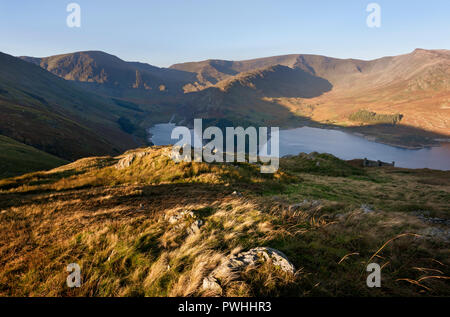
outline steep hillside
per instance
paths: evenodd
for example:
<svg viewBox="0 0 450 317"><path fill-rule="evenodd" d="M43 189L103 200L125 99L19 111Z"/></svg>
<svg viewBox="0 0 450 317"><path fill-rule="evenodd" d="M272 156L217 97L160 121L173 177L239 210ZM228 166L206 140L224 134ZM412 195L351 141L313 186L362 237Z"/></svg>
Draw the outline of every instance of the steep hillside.
<svg viewBox="0 0 450 317"><path fill-rule="evenodd" d="M340 59L317 55L298 54L279 56L240 61L233 61L211 60L171 65L171 68L189 72L197 73L198 83L206 86L215 84L222 80L229 78L238 74L272 66L280 65L295 69L301 69L311 74L325 79L331 82L334 88L356 90L364 88L371 88L392 83L401 80L411 80L421 75L441 69L440 75L448 74L450 51L446 50L428 50L418 49L411 53L392 57L386 57L369 61L350 59ZM449 88L449 79L445 75L445 79L440 88ZM433 78L437 81L442 78Z"/></svg>
<svg viewBox="0 0 450 317"><path fill-rule="evenodd" d="M303 99L283 98L273 101L300 113L309 105L309 117L315 121L352 126L359 123L352 122L349 117L360 109L364 109L383 114L390 114L401 113L403 117L400 123L404 126L438 133L442 135L450 136L450 109L448 105L450 98L450 51L442 50L431 51L427 50L417 50L410 54L367 62L366 66L361 69L361 74L353 74L347 78L343 76L342 82L331 77L328 78L333 84L333 91L320 97L307 100Z"/></svg>
<svg viewBox="0 0 450 317"><path fill-rule="evenodd" d="M144 143L128 133L131 131L125 131L119 120L131 122L142 113L138 111L122 107L111 100L78 88L72 83L62 79L44 70L37 66L6 54L0 53L0 105L2 112L0 119L0 133L11 138L62 158L70 160L89 155L108 154L113 154Z"/></svg>
<svg viewBox="0 0 450 317"><path fill-rule="evenodd" d="M187 93L184 101L192 111L191 117L212 118L220 118L232 121L237 124L250 124L284 126L301 124L301 118L295 118L289 110L267 99L272 98L279 98L285 96L289 98L311 98L319 96L332 89L332 85L326 80L299 69L293 69L285 66L275 65L238 74L194 93Z"/></svg>
<svg viewBox="0 0 450 317"><path fill-rule="evenodd" d="M91 157L45 172L38 172L0 181L0 296L317 296L450 296L448 247L449 249L450 193L449 172L392 168L362 168L360 161L346 162L327 154L312 153L281 159L281 169L275 174L261 174L257 165L239 164L173 163L170 146L136 149L116 157ZM370 288L366 286L367 264L376 262L382 267L381 288ZM68 288L65 283L67 276L66 268L69 263L78 263L81 269L82 283L80 288Z"/></svg>
<svg viewBox="0 0 450 317"><path fill-rule="evenodd" d="M197 73L197 82L185 86L185 92L194 92L216 87L225 87L231 83L242 82L242 77L246 77L245 87L256 86L255 80L259 81L264 102L271 102L279 106L280 114L287 111L298 117L306 117L316 122L346 126L355 126L363 123L352 122L348 117L359 110L364 109L383 114L392 114L401 113L403 118L400 124L419 129L444 135L450 135L449 105L450 93L450 50L428 50L418 49L409 54L367 61L351 59L339 59L313 55L290 55L235 62L212 60L195 63L176 64L171 68ZM320 94L302 96L301 91L306 87L304 82L295 83L289 76L294 71L281 73L277 76L270 76L261 80L261 76L247 75L259 70L273 67L279 65L294 70L300 70L330 83L333 88ZM274 97L273 91L274 87L282 87L281 93ZM400 129L399 134L410 130L410 134L417 130ZM257 98L252 103L262 103ZM371 128L360 130L365 133ZM230 90L230 94L236 93Z"/></svg>
<svg viewBox="0 0 450 317"><path fill-rule="evenodd" d="M327 80L315 76L300 69L294 69L284 66L276 65L252 71L244 72L225 80L219 82L215 86L226 92L245 87L258 90L262 96L271 97L293 97L310 98L319 96L324 93L331 90L332 86Z"/></svg>
<svg viewBox="0 0 450 317"><path fill-rule="evenodd" d="M102 84L115 89L136 89L159 93L176 93L180 91L182 86L191 80L195 75L174 69L160 68L148 64L135 62L126 62L115 56L99 51L86 51L59 55L42 58L26 57L20 57L24 60L36 64L58 76L67 80L78 81L78 82Z"/></svg>
<svg viewBox="0 0 450 317"><path fill-rule="evenodd" d="M55 168L56 167L67 163L67 161L58 158L42 151L36 149L32 147L16 141L10 138L0 135L0 179L20 175L31 172Z"/></svg>
<svg viewBox="0 0 450 317"><path fill-rule="evenodd" d="M435 145L435 140L450 137L449 103L450 97L450 54L448 50L430 50L418 49L411 53L368 61L352 59L340 59L316 55L296 54L241 61L210 60L172 65L169 69L155 67L145 64L125 62L116 57L100 52L83 52L36 59L24 58L62 77L79 83L95 92L110 96L143 109L152 116L142 115L141 127L146 127L158 121L163 122L175 114L178 121L191 122L194 116L216 120L228 120L236 124L277 125L283 127L294 127L303 125L334 126L344 127L370 136L382 142L405 146ZM381 115L402 115L396 126L374 125L349 119L362 109Z"/></svg>

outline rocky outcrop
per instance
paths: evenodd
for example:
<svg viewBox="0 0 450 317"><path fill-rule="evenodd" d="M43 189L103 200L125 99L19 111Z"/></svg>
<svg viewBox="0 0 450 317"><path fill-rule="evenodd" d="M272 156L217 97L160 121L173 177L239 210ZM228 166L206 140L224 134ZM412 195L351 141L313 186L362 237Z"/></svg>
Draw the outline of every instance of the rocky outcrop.
<svg viewBox="0 0 450 317"><path fill-rule="evenodd" d="M121 159L119 161L116 165L117 170L118 169L121 169L129 167L133 162L135 158L135 154L131 154L127 155Z"/></svg>
<svg viewBox="0 0 450 317"><path fill-rule="evenodd" d="M437 217L433 217L431 216L431 212L427 211L418 211L411 213L416 216L422 221L426 223L441 225L450 226L450 219L446 219Z"/></svg>
<svg viewBox="0 0 450 317"><path fill-rule="evenodd" d="M450 230L447 228L431 227L430 225L430 227L423 229L418 233L424 237L429 238L435 240L440 240L444 241L448 243L450 242Z"/></svg>
<svg viewBox="0 0 450 317"><path fill-rule="evenodd" d="M365 213L370 213L374 212L374 211L373 207L367 204L362 204L360 208L361 208L361 210Z"/></svg>
<svg viewBox="0 0 450 317"><path fill-rule="evenodd" d="M116 165L116 168L119 169L123 169L128 167L132 165L136 158L140 158L145 156L150 153L148 152L150 151L143 151L145 152L140 152L132 153L128 154L120 159Z"/></svg>
<svg viewBox="0 0 450 317"><path fill-rule="evenodd" d="M203 290L214 293L220 294L222 289L218 281L232 281L238 279L241 273L248 267L260 265L263 262L270 261L274 267L279 269L284 272L290 274L295 274L295 267L288 259L284 253L275 249L267 247L257 247L245 252L242 252L236 255L231 256L227 258L208 276L204 278L202 286Z"/></svg>
<svg viewBox="0 0 450 317"><path fill-rule="evenodd" d="M185 210L187 211L183 211L171 216L165 215L165 219L171 224L174 224L186 218L195 218L195 216L193 212L191 211Z"/></svg>
<svg viewBox="0 0 450 317"><path fill-rule="evenodd" d="M384 162L379 160L375 161L368 160L367 158L364 158L363 163L363 167L374 167L391 166L395 166L395 162L394 161L391 163Z"/></svg>
<svg viewBox="0 0 450 317"><path fill-rule="evenodd" d="M203 221L199 219L197 220L195 220L187 229L187 233L190 235L195 234L200 232L200 227L203 226Z"/></svg>
<svg viewBox="0 0 450 317"><path fill-rule="evenodd" d="M302 202L290 205L288 208L290 212L293 212L302 210L306 210L314 208L321 206L321 201L317 200L306 200L306 199L302 201Z"/></svg>
<svg viewBox="0 0 450 317"><path fill-rule="evenodd" d="M171 216L166 215L165 218L170 224L174 225L178 228L186 227L186 223L180 223L186 219L188 223L192 221L193 218L194 220L189 226L188 224L186 230L189 235L195 234L200 232L200 229L204 224L203 220L199 219L197 219L197 216L191 211L185 210L187 211L183 211Z"/></svg>

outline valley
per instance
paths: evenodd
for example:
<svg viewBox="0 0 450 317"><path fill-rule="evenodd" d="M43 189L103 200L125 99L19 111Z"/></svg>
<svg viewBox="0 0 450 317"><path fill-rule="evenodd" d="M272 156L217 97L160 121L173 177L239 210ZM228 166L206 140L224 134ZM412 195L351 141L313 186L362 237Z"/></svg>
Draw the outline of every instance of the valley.
<svg viewBox="0 0 450 317"><path fill-rule="evenodd" d="M79 304L99 304L117 314L122 305L126 314L141 304L152 313L161 310L165 314L193 312L198 314L243 313L285 314L325 310L365 313L352 302L360 301L364 308L384 314L388 303L405 310L434 309L440 300L444 311L450 294L450 38L450 1L309 1L84 1L45 1L0 1L0 301L20 308L43 308L44 313L63 310L84 311Z"/></svg>
<svg viewBox="0 0 450 317"><path fill-rule="evenodd" d="M362 168L361 161L343 161L328 154L303 154L281 159L279 172L272 174L261 174L257 165L242 163L175 163L170 157L171 147L151 147L129 151L121 155L85 158L49 171L32 173L0 181L0 296L314 296L450 296L448 280L450 263L448 258L450 197L449 171L387 167ZM222 264L244 252L256 252L265 248L282 253L292 266L290 271L285 271L270 261L258 261L246 266L238 266L232 275L221 272ZM382 288L366 287L366 265L373 261L382 267ZM82 288L66 288L67 273L65 268L68 263L77 263L81 266Z"/></svg>
<svg viewBox="0 0 450 317"><path fill-rule="evenodd" d="M168 69L124 60L95 50L40 58L0 55L0 162L0 222L2 243L0 247L0 296L356 296L449 296L448 277L449 152L449 52L445 50L416 50L409 54L370 61L336 59L314 55L288 55L237 62L214 60L174 65ZM175 162L171 159L170 132L176 124L192 128L194 118L203 118L205 128L209 126L280 126L280 168L275 174L260 174L260 164ZM364 273L367 263L375 261L382 267L383 289L367 289ZM66 271L60 268L69 263L78 263L82 269L83 288L65 288ZM396 166L366 167L361 159L396 161ZM227 272L237 258L262 256L271 261L246 262Z"/></svg>
<svg viewBox="0 0 450 317"><path fill-rule="evenodd" d="M450 124L447 104L450 99L450 53L446 50L426 50L417 49L413 53L370 61L337 59L316 55L288 55L241 61L212 60L174 65L167 69L136 62L126 62L115 56L99 51L80 52L42 58L28 57L17 58L4 54L0 55L0 103L2 107L0 134L66 160L72 160L91 155L117 154L127 149L149 144L146 130L155 124L169 121L172 116L175 123L191 126L194 118L204 118L209 125L226 126L278 126L283 129L291 129L305 126L328 129L336 129L363 136L369 140L400 147L417 149L438 145L450 137ZM374 112L377 117L397 115L401 118L393 123L360 121L350 118L360 111Z"/></svg>

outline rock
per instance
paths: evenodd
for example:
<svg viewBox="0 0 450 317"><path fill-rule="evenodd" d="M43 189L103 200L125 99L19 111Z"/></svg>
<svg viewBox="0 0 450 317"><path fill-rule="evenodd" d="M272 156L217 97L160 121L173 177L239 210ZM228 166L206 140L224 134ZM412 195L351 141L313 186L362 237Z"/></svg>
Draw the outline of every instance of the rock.
<svg viewBox="0 0 450 317"><path fill-rule="evenodd" d="M446 229L442 229L437 227L429 227L424 229L419 233L422 235L426 237L435 239L442 240L448 242L450 242L450 230Z"/></svg>
<svg viewBox="0 0 450 317"><path fill-rule="evenodd" d="M135 160L136 158L140 158L145 156L149 154L151 152L147 150L148 151L145 151L134 153L129 154L119 160L120 161L116 164L116 168L118 169L121 169L129 167Z"/></svg>
<svg viewBox="0 0 450 317"><path fill-rule="evenodd" d="M339 220L343 219L345 215L341 213L339 213L335 215L335 218Z"/></svg>
<svg viewBox="0 0 450 317"><path fill-rule="evenodd" d="M303 203L298 203L296 204L290 205L288 208L290 212L301 210L304 205Z"/></svg>
<svg viewBox="0 0 450 317"><path fill-rule="evenodd" d="M211 276L208 276L203 279L202 287L204 291L205 290L212 291L212 292L220 294L222 293L222 289L215 278Z"/></svg>
<svg viewBox="0 0 450 317"><path fill-rule="evenodd" d="M167 215L164 217L169 223L173 225L187 218L196 219L191 224L186 230L189 235L194 234L200 232L200 228L202 227L204 223L202 220L198 219L196 215L191 211L186 210L171 216ZM180 224L175 226L177 227L175 228L181 228L186 225L184 224Z"/></svg>
<svg viewBox="0 0 450 317"><path fill-rule="evenodd" d="M372 206L366 204L362 204L360 208L361 208L361 210L365 213L369 213L374 212L373 207L370 207Z"/></svg>
<svg viewBox="0 0 450 317"><path fill-rule="evenodd" d="M200 232L200 227L203 226L203 221L201 220L195 220L187 230L188 234L195 234L199 232Z"/></svg>
<svg viewBox="0 0 450 317"><path fill-rule="evenodd" d="M295 274L295 267L282 252L272 248L266 247L257 247L245 252L240 253L229 257L225 260L207 277L203 281L203 290L220 287L217 282L217 279L231 281L239 278L239 273L243 271L250 266L257 266L262 261L271 261L274 266L289 274Z"/></svg>
<svg viewBox="0 0 450 317"><path fill-rule="evenodd" d="M119 161L116 165L117 170L118 169L121 169L129 167L133 162L136 156L134 155L136 154L130 154L128 155L127 155L121 159Z"/></svg>
<svg viewBox="0 0 450 317"><path fill-rule="evenodd" d="M431 217L431 212L427 211L422 211L424 212L418 211L411 213L413 214L419 218L422 221L427 223L444 225L446 226L450 226L450 219L447 219L435 217Z"/></svg>
<svg viewBox="0 0 450 317"><path fill-rule="evenodd" d="M194 212L186 210L179 213L171 216L165 215L165 219L169 221L170 224L174 224L183 219L186 217L195 218Z"/></svg>
<svg viewBox="0 0 450 317"><path fill-rule="evenodd" d="M289 211L293 212L295 211L304 210L317 207L322 203L318 200L314 200L310 201L305 199L303 202L294 204L288 207Z"/></svg>
<svg viewBox="0 0 450 317"><path fill-rule="evenodd" d="M449 219L445 219L436 217L434 218L429 218L425 220L425 221L435 224L440 224L448 226L450 226L450 221Z"/></svg>
<svg viewBox="0 0 450 317"><path fill-rule="evenodd" d="M168 220L170 224L174 224L178 222L181 218L181 216L179 215L173 215L175 216L171 216Z"/></svg>
<svg viewBox="0 0 450 317"><path fill-rule="evenodd" d="M311 152L313 153L306 154L306 157L311 160L314 160L318 157L316 156L320 153L315 152Z"/></svg>

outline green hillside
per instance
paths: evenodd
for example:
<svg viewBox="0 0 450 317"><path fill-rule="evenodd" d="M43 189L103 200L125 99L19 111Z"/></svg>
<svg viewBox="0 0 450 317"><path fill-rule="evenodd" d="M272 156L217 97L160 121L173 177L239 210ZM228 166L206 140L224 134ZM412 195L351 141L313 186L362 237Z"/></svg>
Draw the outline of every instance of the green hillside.
<svg viewBox="0 0 450 317"><path fill-rule="evenodd" d="M68 163L66 161L54 156L4 136L0 135L0 178L6 178L40 170L46 170Z"/></svg>

